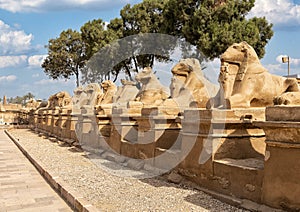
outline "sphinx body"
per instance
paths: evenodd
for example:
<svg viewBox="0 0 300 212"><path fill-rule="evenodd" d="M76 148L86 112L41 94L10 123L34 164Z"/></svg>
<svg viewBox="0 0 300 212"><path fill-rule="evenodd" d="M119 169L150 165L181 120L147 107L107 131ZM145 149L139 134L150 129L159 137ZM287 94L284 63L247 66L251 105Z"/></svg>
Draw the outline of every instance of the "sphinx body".
<svg viewBox="0 0 300 212"><path fill-rule="evenodd" d="M200 64L198 60L193 58L184 59L180 60L178 64L177 64L172 68L172 72L173 76L171 86L171 94L172 92L171 98L175 101L180 105L185 107L194 106L200 108L205 108L208 101L212 96L215 96L218 90L218 87L205 78L202 71Z"/></svg>
<svg viewBox="0 0 300 212"><path fill-rule="evenodd" d="M163 103L161 106L166 114L175 115L183 111L187 108L192 107L201 108L205 108L207 103L211 97L215 96L218 91L218 87L205 78L201 68L200 63L197 59L191 58L181 60L171 70L173 75L170 86L171 97L165 101Z"/></svg>
<svg viewBox="0 0 300 212"><path fill-rule="evenodd" d="M130 81L123 79L121 79L122 86L119 87L113 99L113 103L116 105L128 105L126 104L130 101L134 101L139 91L136 86L136 82Z"/></svg>
<svg viewBox="0 0 300 212"><path fill-rule="evenodd" d="M221 87L220 91L213 104L218 107L235 108L262 107L273 105L273 101L274 97L284 94L282 93L300 91L296 79L287 78L270 74L261 64L255 51L247 42L242 42L240 43L235 43L227 49L221 57L221 66L219 78L219 82Z"/></svg>
<svg viewBox="0 0 300 212"><path fill-rule="evenodd" d="M110 114L111 112L113 100L114 97L116 92L117 92L117 88L115 84L111 81L110 80L106 80L101 83L101 86L103 90L103 94L98 96L98 98L96 108L98 114L102 114L102 115L106 114Z"/></svg>
<svg viewBox="0 0 300 212"><path fill-rule="evenodd" d="M143 84L140 90L136 96L135 101L141 102L144 105L153 106L157 106L159 105L165 100L169 97L169 93L168 88L164 87L159 81L155 75L150 67L146 67L140 72L136 75L136 81L137 81Z"/></svg>

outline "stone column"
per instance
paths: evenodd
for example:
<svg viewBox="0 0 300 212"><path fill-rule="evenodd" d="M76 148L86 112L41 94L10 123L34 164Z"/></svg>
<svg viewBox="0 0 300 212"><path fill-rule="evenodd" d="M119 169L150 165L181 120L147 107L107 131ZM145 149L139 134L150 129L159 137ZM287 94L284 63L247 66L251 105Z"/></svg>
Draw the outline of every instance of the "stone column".
<svg viewBox="0 0 300 212"><path fill-rule="evenodd" d="M266 135L266 142L267 146L266 151L264 177L262 191L262 202L270 206L287 210L299 210L300 206L300 111L300 106L276 106L266 108L266 122L256 122L255 124L263 128Z"/></svg>

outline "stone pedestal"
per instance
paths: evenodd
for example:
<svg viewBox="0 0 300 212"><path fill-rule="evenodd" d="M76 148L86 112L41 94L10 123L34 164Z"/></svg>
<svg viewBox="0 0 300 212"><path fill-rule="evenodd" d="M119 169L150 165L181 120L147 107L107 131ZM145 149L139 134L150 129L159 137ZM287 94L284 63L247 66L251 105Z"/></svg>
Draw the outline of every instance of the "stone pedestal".
<svg viewBox="0 0 300 212"><path fill-rule="evenodd" d="M54 110L52 114L53 123L52 127L50 131L52 135L58 139L61 139L62 129L62 111L57 109L58 110Z"/></svg>
<svg viewBox="0 0 300 212"><path fill-rule="evenodd" d="M35 114L35 118L36 122L35 123L35 127L38 129L42 129L42 124L43 126L44 119L42 111L37 111Z"/></svg>
<svg viewBox="0 0 300 212"><path fill-rule="evenodd" d="M184 119L182 122L182 154L184 159L180 166L181 170L188 178L205 187L226 194L255 201L260 203L260 192L263 176L263 162L265 150L264 133L262 129L253 125L253 120L264 120L264 108L256 109L211 110L197 109L186 110L184 113Z"/></svg>
<svg viewBox="0 0 300 212"><path fill-rule="evenodd" d="M136 118L138 126L138 137L136 145L135 143L136 153L136 157L142 159L146 159L149 164L157 168L162 169L169 170L175 168L179 164L181 160L180 156L181 138L179 135L181 128L181 119L176 116L172 115L167 115L161 114L158 108L154 107L155 108L142 108L142 116Z"/></svg>
<svg viewBox="0 0 300 212"><path fill-rule="evenodd" d="M174 149L180 150L181 142L179 135L181 127L180 123L182 119L179 119L175 116L168 116L159 114L158 108L143 108L140 115L129 113L127 108L114 108L112 115L112 129L109 144L112 149L117 153L129 158L138 159L143 159L146 164L162 169L166 169L176 166L180 161L180 155L177 151L175 156L174 153Z"/></svg>
<svg viewBox="0 0 300 212"><path fill-rule="evenodd" d="M81 113L77 115L78 120L75 127L76 129L76 133L79 143L80 146L85 150L90 151L94 151L99 148L98 138L99 132L98 127L98 123L94 108L95 107L91 106L86 105L81 109Z"/></svg>
<svg viewBox="0 0 300 212"><path fill-rule="evenodd" d="M71 118L72 120L71 113L71 109L62 109L61 116L61 135L62 139L71 139Z"/></svg>
<svg viewBox="0 0 300 212"><path fill-rule="evenodd" d="M262 202L270 206L287 210L300 210L300 139L300 106L296 107L290 106L276 106L266 108L266 122L255 122L256 125L264 129L266 136L266 142L267 146L266 151L264 177L262 191Z"/></svg>
<svg viewBox="0 0 300 212"><path fill-rule="evenodd" d="M105 150L109 149L108 148L108 143L110 139L111 133L111 115L99 115L99 114L95 117L97 117L98 133L98 140L99 148Z"/></svg>
<svg viewBox="0 0 300 212"><path fill-rule="evenodd" d="M52 118L52 111L50 110L45 110L43 113L44 118L43 118L44 120L42 128L43 130L49 133L53 127L54 120Z"/></svg>
<svg viewBox="0 0 300 212"><path fill-rule="evenodd" d="M76 129L76 125L78 121L78 117L73 115L72 113L70 116L71 117L70 120L70 139L73 140L79 145L78 141L79 142L77 135Z"/></svg>
<svg viewBox="0 0 300 212"><path fill-rule="evenodd" d="M133 147L136 142L137 142L138 136L138 129L137 124L136 117L141 116L134 113L132 114L129 109L125 108L118 108L114 107L112 112L111 121L111 125L112 125L110 138L109 142L109 146L113 149L112 150L119 154L121 154L127 157L133 158L137 158L136 157L135 151Z"/></svg>

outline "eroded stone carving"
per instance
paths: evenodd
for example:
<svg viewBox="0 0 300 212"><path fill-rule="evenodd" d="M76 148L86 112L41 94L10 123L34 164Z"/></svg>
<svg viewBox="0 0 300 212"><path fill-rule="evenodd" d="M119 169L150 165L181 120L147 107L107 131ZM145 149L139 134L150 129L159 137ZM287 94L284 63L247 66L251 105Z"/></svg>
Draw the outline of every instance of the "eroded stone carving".
<svg viewBox="0 0 300 212"><path fill-rule="evenodd" d="M38 101L32 98L28 100L26 104L25 108L30 109L35 109L39 108L42 102L43 101L39 100Z"/></svg>
<svg viewBox="0 0 300 212"><path fill-rule="evenodd" d="M138 82L142 83L142 86L140 90L137 95L135 100L140 102L144 104L145 105L149 105L154 106L159 105L165 100L169 97L169 93L168 88L167 88L161 84L155 75L150 67L147 67L137 74L135 78Z"/></svg>
<svg viewBox="0 0 300 212"><path fill-rule="evenodd" d="M205 107L209 99L213 96L215 96L218 90L218 87L210 82L204 77L200 64L198 60L193 58L184 59L180 60L178 64L175 65L172 69L173 76L170 87L171 93L171 98L175 101L182 107L196 106L201 108Z"/></svg>
<svg viewBox="0 0 300 212"><path fill-rule="evenodd" d="M65 91L62 91L50 96L48 100L48 103L47 108L49 109L62 108L71 106L72 102L72 99L69 93Z"/></svg>
<svg viewBox="0 0 300 212"><path fill-rule="evenodd" d="M99 96L98 95L98 100L97 105L110 104L113 102L113 98L117 90L117 88L115 84L111 81L109 80L107 80L103 82L102 81L101 86L103 90L103 94Z"/></svg>
<svg viewBox="0 0 300 212"><path fill-rule="evenodd" d="M219 80L221 87L219 94L217 98L220 102L215 105L221 106L222 105L228 108L237 108L262 107L272 105L274 97L279 96L286 92L299 91L298 85L296 79L287 78L270 74L262 65L254 49L246 42L239 43L235 43L227 49L221 57L221 66Z"/></svg>
<svg viewBox="0 0 300 212"><path fill-rule="evenodd" d="M99 85L100 84L94 83L90 83L92 84L88 84L84 89L83 92L80 97L80 105L85 106L83 105L93 106L97 105L98 101L103 98L103 93Z"/></svg>
<svg viewBox="0 0 300 212"><path fill-rule="evenodd" d="M85 88L80 87L82 86L76 88L73 92L74 92L74 95L72 99L73 105L72 113L77 114L78 114L82 113L81 109L85 108L85 110L87 110L90 112L92 112L95 106L97 105L99 97L102 98L103 94L103 93L99 85L100 84L94 83L90 83L92 84L88 84Z"/></svg>
<svg viewBox="0 0 300 212"><path fill-rule="evenodd" d="M300 92L288 92L286 93L285 93L279 96L274 98L274 105L300 105Z"/></svg>
<svg viewBox="0 0 300 212"><path fill-rule="evenodd" d="M75 107L75 105L78 106L80 108L82 106L81 103L81 98L82 100L81 96L84 91L85 90L81 87L83 86L78 86L80 87L75 88L73 92L74 94L72 98L72 102Z"/></svg>
<svg viewBox="0 0 300 212"><path fill-rule="evenodd" d="M103 94L98 96L97 106L96 107L98 114L105 115L111 114L113 99L117 90L117 88L115 84L112 81L108 80L101 83L101 87L103 88Z"/></svg>
<svg viewBox="0 0 300 212"><path fill-rule="evenodd" d="M139 91L136 86L136 82L130 81L123 79L121 79L122 86L120 86L115 94L114 99L113 97L113 102L117 104L117 105L122 104L124 104L130 101L134 101Z"/></svg>

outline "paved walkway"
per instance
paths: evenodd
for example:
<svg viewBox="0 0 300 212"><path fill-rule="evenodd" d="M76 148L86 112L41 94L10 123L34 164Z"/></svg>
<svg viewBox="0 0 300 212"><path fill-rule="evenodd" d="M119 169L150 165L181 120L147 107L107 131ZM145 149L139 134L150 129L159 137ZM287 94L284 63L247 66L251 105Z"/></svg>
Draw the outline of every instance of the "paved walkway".
<svg viewBox="0 0 300 212"><path fill-rule="evenodd" d="M72 211L70 208L50 186L39 173L35 168L0 128L0 212L10 211L31 212L49 211L56 212Z"/></svg>

